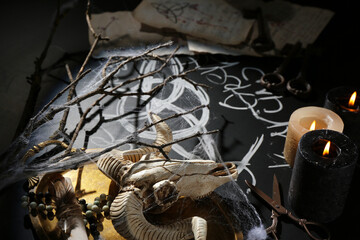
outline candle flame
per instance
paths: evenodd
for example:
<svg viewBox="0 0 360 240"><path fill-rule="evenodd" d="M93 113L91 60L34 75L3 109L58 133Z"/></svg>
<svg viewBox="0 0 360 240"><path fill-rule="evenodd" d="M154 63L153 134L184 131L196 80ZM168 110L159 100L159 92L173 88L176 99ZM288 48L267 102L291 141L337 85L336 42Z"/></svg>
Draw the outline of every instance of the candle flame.
<svg viewBox="0 0 360 240"><path fill-rule="evenodd" d="M310 127L310 131L315 130L316 126L316 121L314 120L311 125Z"/></svg>
<svg viewBox="0 0 360 240"><path fill-rule="evenodd" d="M357 92L355 91L351 96L349 102L348 103L349 107L353 107L355 103Z"/></svg>
<svg viewBox="0 0 360 240"><path fill-rule="evenodd" d="M325 147L323 152L323 156L328 156L330 152L330 145L331 143L332 142L328 141Z"/></svg>

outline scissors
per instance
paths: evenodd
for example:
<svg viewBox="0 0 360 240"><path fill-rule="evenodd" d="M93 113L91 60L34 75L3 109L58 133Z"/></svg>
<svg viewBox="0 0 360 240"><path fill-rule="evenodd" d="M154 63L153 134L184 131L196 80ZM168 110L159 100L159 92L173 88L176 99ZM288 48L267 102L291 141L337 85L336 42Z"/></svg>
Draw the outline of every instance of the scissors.
<svg viewBox="0 0 360 240"><path fill-rule="evenodd" d="M271 217L273 220L271 226L266 229L267 234L273 234L274 239L278 240L276 234L276 230L278 219L281 215L285 215L300 225L312 239L317 240L330 240L330 233L328 229L323 225L319 223L308 221L305 219L301 219L294 216L291 212L281 205L281 199L279 186L278 181L275 174L274 176L273 183L273 195L272 193L273 198L271 198L259 189L250 183L246 179L245 182L249 187L249 188L266 202L272 207L272 213ZM318 228L322 232L326 233L327 237L325 238L317 238L309 231L308 226L311 225Z"/></svg>

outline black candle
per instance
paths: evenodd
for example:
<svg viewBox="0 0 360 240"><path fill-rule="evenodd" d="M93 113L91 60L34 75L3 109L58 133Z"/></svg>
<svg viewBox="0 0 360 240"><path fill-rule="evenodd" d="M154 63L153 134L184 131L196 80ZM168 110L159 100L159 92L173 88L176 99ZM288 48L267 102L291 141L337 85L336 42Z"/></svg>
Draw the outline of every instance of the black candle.
<svg viewBox="0 0 360 240"><path fill-rule="evenodd" d="M348 137L354 141L356 145L360 148L360 98L359 93L360 95L360 90L354 87L342 86L343 87L338 87L331 90L327 93L325 102L324 107L333 111L337 113L342 119L344 123L344 132Z"/></svg>
<svg viewBox="0 0 360 240"><path fill-rule="evenodd" d="M297 215L306 219L324 223L331 222L341 215L344 207L353 175L358 154L357 148L353 141L343 134L336 131L325 129L311 131L303 135L299 142L297 151L289 189L289 201L292 208ZM326 144L329 148L327 153L325 149Z"/></svg>

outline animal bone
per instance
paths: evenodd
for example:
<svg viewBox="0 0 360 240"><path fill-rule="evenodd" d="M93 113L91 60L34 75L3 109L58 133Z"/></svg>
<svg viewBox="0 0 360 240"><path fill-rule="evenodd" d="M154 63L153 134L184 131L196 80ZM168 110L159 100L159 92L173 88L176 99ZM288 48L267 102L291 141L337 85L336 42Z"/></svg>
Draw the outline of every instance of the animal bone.
<svg viewBox="0 0 360 240"><path fill-rule="evenodd" d="M196 200L209 195L218 187L232 180L237 178L238 174L235 164L229 162L225 163L217 163L211 160L183 160L165 159L157 148L148 147L125 151L114 150L100 157L98 161L98 166L101 171L118 183L120 187L119 193L111 205L110 209L110 213L113 224L118 233L127 239L139 240L160 239L191 239L202 240L206 239L207 229L206 219L196 216L165 225L159 225L149 222L144 215L144 211L150 211L156 214L164 212L177 201L179 197L187 197ZM157 131L157 135L154 145L160 146L164 144L172 141L172 134L170 129L165 122L161 122L155 125ZM151 117L153 122L162 120L156 115L151 112ZM171 150L171 146L163 149L167 153Z"/></svg>

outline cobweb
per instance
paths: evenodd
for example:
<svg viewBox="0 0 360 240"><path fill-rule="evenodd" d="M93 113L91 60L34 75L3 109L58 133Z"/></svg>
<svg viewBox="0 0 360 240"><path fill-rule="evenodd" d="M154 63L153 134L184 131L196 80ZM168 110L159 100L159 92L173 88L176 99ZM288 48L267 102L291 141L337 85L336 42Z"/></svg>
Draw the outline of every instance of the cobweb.
<svg viewBox="0 0 360 240"><path fill-rule="evenodd" d="M109 51L106 56L91 63L91 71L87 72L77 83L72 98L68 98L69 90L65 91L49 105L44 107L38 114L31 119L24 132L20 135L3 156L1 170L0 189L20 180L24 180L28 177L75 168L96 161L98 156L115 148L122 150L138 148L143 143L151 144L154 140L156 135L155 128L151 127L137 134L138 130L144 128L151 122L149 113L154 112L163 119L172 116L176 116L166 121L173 133L174 143L168 157L175 159L210 159L219 162L223 161L218 151L215 139L216 135L208 133L207 125L211 121L210 100L205 87L195 83L186 77L186 73L190 69L176 56L162 57L157 57L149 51L134 57L113 56ZM233 181L218 188L216 192L222 199L232 209L231 214L236 226L244 233L245 239L265 239L262 224L258 214L234 179ZM24 155L36 145L49 139L61 141L67 143L68 148L56 144L52 144L24 159ZM101 152L85 153L83 149L101 149ZM262 231L260 235L252 234L257 228ZM73 81L77 81L79 76L72 74ZM68 111L68 116L64 120L64 111ZM198 63L194 62L192 67L198 67ZM176 140L187 139L181 142Z"/></svg>

